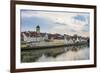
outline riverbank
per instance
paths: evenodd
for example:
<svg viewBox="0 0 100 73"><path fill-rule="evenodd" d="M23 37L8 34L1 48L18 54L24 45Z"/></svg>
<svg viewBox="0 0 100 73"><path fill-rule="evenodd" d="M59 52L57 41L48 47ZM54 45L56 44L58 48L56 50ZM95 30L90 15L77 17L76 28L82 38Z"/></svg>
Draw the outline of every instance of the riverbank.
<svg viewBox="0 0 100 73"><path fill-rule="evenodd" d="M21 47L21 51L31 50L38 49L53 48L60 47L65 47L74 46L78 46L88 44L87 42L80 42L82 43L78 43L68 44L61 44L57 45L59 44L54 45L50 45L40 46L28 47Z"/></svg>

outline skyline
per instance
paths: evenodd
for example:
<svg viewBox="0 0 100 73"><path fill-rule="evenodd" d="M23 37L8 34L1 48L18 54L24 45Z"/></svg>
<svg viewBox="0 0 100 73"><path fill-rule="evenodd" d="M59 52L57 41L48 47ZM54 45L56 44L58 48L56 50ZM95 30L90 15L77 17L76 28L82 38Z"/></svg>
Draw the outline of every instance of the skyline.
<svg viewBox="0 0 100 73"><path fill-rule="evenodd" d="M89 23L90 18L88 17L90 17L89 13L83 13L85 12L81 13L77 12L73 12L57 11L45 11L41 10L43 11L29 10L21 10L21 32L26 31L33 31L37 30L35 29L38 24L40 26L40 30L41 32L52 33L66 34L71 35L76 34L80 36L84 36L89 37L89 31L90 21Z"/></svg>

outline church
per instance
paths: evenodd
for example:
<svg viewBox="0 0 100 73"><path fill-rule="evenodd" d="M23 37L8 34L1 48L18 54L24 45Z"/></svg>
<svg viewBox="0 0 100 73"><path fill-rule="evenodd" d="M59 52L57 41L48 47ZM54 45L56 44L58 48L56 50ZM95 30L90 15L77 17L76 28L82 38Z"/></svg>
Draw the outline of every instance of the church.
<svg viewBox="0 0 100 73"><path fill-rule="evenodd" d="M21 41L30 42L34 42L32 43L36 42L34 43L39 42L46 40L47 38L48 40L48 35L45 33L40 33L40 26L38 24L36 27L36 31L33 31L21 32Z"/></svg>

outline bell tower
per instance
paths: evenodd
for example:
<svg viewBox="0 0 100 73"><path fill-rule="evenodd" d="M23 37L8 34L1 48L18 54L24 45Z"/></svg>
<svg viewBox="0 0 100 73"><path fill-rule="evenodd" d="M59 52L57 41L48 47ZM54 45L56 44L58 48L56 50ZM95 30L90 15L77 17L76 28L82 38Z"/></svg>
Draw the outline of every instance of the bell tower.
<svg viewBox="0 0 100 73"><path fill-rule="evenodd" d="M39 33L40 33L40 26L38 24L36 27L36 32Z"/></svg>

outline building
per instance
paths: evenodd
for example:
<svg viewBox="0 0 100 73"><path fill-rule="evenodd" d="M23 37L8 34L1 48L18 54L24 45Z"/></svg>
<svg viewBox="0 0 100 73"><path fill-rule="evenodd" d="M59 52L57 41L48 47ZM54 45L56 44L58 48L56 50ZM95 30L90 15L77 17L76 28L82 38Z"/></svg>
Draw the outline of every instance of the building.
<svg viewBox="0 0 100 73"><path fill-rule="evenodd" d="M40 26L38 24L36 27L36 31L39 35L40 33Z"/></svg>
<svg viewBox="0 0 100 73"><path fill-rule="evenodd" d="M63 42L65 44L69 44L81 42L86 42L87 40L87 38L76 35L76 34L72 36L64 34L64 35L59 34L57 33L53 34L49 33L42 33L40 30L40 26L38 25L37 24L36 29L35 31L31 31L21 32L21 41L28 42L36 43L39 42L48 42L52 41L53 43L53 41L58 42Z"/></svg>
<svg viewBox="0 0 100 73"><path fill-rule="evenodd" d="M45 36L46 35L46 39L47 37L47 35L45 34L41 34L40 33L40 26L38 24L36 27L36 31L32 32L34 31L21 32L21 35L23 39L22 40L22 41L29 42L38 42L43 41L43 40Z"/></svg>
<svg viewBox="0 0 100 73"><path fill-rule="evenodd" d="M88 42L88 39L90 38L86 37L82 37L77 35L76 34L72 36L64 34L64 43L67 44L77 43L84 42Z"/></svg>

